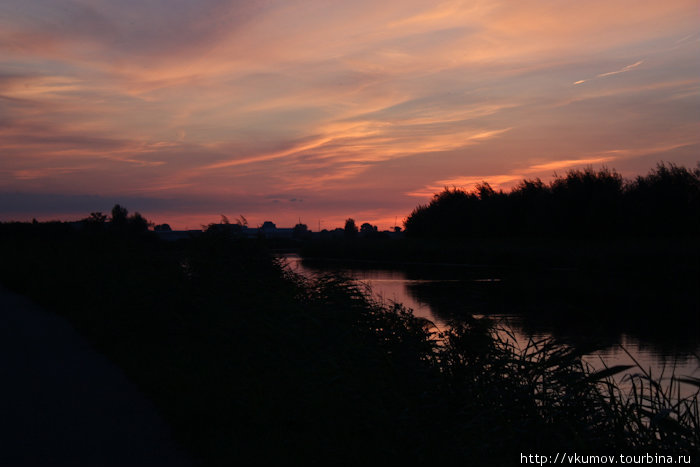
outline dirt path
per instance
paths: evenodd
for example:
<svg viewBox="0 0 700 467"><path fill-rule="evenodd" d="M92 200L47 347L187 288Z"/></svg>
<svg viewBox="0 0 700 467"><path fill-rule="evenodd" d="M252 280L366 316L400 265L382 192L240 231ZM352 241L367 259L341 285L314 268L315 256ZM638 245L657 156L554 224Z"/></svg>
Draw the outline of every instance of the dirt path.
<svg viewBox="0 0 700 467"><path fill-rule="evenodd" d="M119 369L98 353L63 319L42 309L27 299L0 287L0 466L130 466L183 466L190 465L170 437L169 429L156 412L154 407L125 376Z"/></svg>

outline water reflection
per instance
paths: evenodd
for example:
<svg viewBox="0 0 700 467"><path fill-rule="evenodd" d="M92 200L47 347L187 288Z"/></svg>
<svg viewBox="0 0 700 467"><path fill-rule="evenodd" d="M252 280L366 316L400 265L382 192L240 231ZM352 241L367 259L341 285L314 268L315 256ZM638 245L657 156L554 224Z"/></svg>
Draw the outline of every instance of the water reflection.
<svg viewBox="0 0 700 467"><path fill-rule="evenodd" d="M686 302L668 303L654 301L648 293L639 298L639 287L645 286L626 278L611 284L609 278L593 278L568 270L527 272L493 268L471 268L450 266L428 267L424 265L404 265L399 268L382 268L361 263L347 264L337 262L304 260L295 255L287 255L286 260L291 269L304 275L333 272L338 273L369 285L377 298L389 302L399 302L412 309L415 315L431 320L439 331L445 328L450 321L464 319L469 316L490 316L513 333L519 345L525 346L528 340L553 336L557 339L585 349L594 349L585 360L598 369L601 365L634 364L633 359L656 374L700 375L700 316L685 312L681 326L672 312L672 306L687 306Z"/></svg>

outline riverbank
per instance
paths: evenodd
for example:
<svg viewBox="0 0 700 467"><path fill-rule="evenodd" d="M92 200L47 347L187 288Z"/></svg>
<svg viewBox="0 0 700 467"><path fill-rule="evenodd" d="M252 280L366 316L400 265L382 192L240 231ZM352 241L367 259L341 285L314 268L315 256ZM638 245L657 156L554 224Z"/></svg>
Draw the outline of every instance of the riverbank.
<svg viewBox="0 0 700 467"><path fill-rule="evenodd" d="M462 265L476 267L508 267L558 269L615 269L619 270L667 266L676 270L693 272L700 270L700 238L693 236L612 237L608 238L525 236L520 237L496 236L458 239L372 238L345 238L313 240L302 243L299 252L302 257L324 259L380 262L385 265L430 264Z"/></svg>

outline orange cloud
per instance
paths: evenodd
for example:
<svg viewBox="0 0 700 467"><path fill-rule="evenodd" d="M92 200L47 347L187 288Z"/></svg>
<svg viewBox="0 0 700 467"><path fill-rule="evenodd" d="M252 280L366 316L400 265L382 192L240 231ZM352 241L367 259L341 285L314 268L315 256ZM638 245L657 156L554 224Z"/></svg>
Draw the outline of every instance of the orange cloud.
<svg viewBox="0 0 700 467"><path fill-rule="evenodd" d="M554 171L572 167L606 163L615 159L614 157L599 157L595 158L570 160L561 160L532 165L528 170L528 172L533 172Z"/></svg>

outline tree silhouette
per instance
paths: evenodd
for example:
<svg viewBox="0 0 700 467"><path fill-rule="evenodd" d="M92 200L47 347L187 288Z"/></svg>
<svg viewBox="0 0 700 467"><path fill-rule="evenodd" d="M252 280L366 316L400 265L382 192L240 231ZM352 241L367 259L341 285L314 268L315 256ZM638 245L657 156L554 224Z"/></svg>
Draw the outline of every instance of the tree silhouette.
<svg viewBox="0 0 700 467"><path fill-rule="evenodd" d="M415 237L450 237L524 235L606 237L610 235L692 234L700 233L700 168L691 170L671 164L661 163L646 176L640 176L630 182L625 182L620 174L609 168L572 170L546 184L539 179L522 181L508 193L493 190L487 182L481 182L470 192L455 188L447 188L435 195L428 205L418 205L404 222L406 234Z"/></svg>
<svg viewBox="0 0 700 467"><path fill-rule="evenodd" d="M91 232L95 232L104 231L107 219L107 216L100 212L92 212L87 218L83 219L83 223L86 229Z"/></svg>
<svg viewBox="0 0 700 467"><path fill-rule="evenodd" d="M358 228L357 227L354 219L350 218L348 218L345 223L344 230L345 236L349 238L353 238L357 236L358 232Z"/></svg>
<svg viewBox="0 0 700 467"><path fill-rule="evenodd" d="M91 223L98 224L104 224L108 217L101 212L92 212L88 218L86 218L86 221Z"/></svg>
<svg viewBox="0 0 700 467"><path fill-rule="evenodd" d="M146 232L152 224L137 211L133 215L129 216L126 208L116 203L112 209L109 229L114 232L118 232L122 234L136 234ZM91 216L95 215L98 220L100 213L93 213Z"/></svg>
<svg viewBox="0 0 700 467"><path fill-rule="evenodd" d="M138 211L128 218L129 230L135 233L139 233L146 232L150 224L148 220L143 217Z"/></svg>
<svg viewBox="0 0 700 467"><path fill-rule="evenodd" d="M377 226L374 226L369 223L366 222L361 225L360 229L360 233L367 235L374 233L376 233L378 230Z"/></svg>
<svg viewBox="0 0 700 467"><path fill-rule="evenodd" d="M626 192L626 209L633 213L632 224L636 231L652 231L658 233L674 233L689 232L700 233L700 165L693 170L662 162L646 176L638 176L633 182L628 185Z"/></svg>
<svg viewBox="0 0 700 467"><path fill-rule="evenodd" d="M128 211L127 209L123 207L118 204L115 204L111 212L111 222L113 226L121 226L125 225L127 221Z"/></svg>

